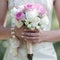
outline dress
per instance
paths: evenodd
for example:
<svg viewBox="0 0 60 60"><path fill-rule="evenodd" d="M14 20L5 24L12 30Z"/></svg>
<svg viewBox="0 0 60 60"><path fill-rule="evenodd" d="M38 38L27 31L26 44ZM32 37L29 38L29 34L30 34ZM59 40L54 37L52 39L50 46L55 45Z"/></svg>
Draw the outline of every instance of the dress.
<svg viewBox="0 0 60 60"><path fill-rule="evenodd" d="M33 60L57 60L57 58L56 53L54 49L53 44L52 42L45 42L41 43L33 44L33 54L34 52ZM51 23L52 17L53 5L53 1L55 0L9 0L8 4L9 2L9 10L13 7L15 6L24 4L29 3L39 3L46 7L48 12L49 21L50 21L49 25L47 27L46 31L49 30L51 30ZM18 55L17 56L13 56L13 54L10 54L10 50L12 49L10 45L9 46L6 50L4 57L4 59L2 60L28 60L26 54L27 56L26 46L26 42L25 44L22 40L19 50L18 48Z"/></svg>

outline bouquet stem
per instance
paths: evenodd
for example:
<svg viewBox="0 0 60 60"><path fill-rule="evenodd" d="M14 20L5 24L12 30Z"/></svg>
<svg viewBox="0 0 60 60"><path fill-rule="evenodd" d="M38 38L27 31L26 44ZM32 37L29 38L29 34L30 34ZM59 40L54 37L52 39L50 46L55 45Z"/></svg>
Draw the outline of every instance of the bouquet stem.
<svg viewBox="0 0 60 60"><path fill-rule="evenodd" d="M33 54L32 43L29 41L27 41L27 50L28 54L27 55L28 60L32 60L33 58Z"/></svg>
<svg viewBox="0 0 60 60"><path fill-rule="evenodd" d="M28 60L33 60L33 54L27 54Z"/></svg>

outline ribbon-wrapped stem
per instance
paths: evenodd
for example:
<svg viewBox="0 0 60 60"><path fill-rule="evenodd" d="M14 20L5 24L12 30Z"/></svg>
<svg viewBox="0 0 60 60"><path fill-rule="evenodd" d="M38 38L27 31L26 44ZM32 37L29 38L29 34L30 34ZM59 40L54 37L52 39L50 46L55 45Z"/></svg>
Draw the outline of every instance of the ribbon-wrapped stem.
<svg viewBox="0 0 60 60"><path fill-rule="evenodd" d="M28 60L32 60L33 58L33 54L32 43L29 41L27 41L27 50L28 54L27 55Z"/></svg>

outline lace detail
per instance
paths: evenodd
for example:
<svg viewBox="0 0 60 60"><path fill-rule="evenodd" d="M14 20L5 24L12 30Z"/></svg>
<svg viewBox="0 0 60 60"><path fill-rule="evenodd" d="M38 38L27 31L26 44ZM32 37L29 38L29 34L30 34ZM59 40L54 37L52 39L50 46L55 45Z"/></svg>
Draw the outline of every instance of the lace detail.
<svg viewBox="0 0 60 60"><path fill-rule="evenodd" d="M9 10L14 7L14 0L8 0L8 6Z"/></svg>
<svg viewBox="0 0 60 60"><path fill-rule="evenodd" d="M48 9L51 9L52 8L51 4L52 5L54 0L21 0L23 1L19 0L9 0L8 3L9 1L8 5L9 3L9 8L12 8L13 6L20 5L27 3L40 3L48 7ZM19 4L19 2L20 2L20 3Z"/></svg>

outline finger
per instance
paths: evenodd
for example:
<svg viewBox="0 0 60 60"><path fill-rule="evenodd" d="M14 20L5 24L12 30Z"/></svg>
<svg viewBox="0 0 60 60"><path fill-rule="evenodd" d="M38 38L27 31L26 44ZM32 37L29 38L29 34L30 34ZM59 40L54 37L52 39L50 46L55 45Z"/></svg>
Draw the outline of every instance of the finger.
<svg viewBox="0 0 60 60"><path fill-rule="evenodd" d="M31 41L35 40L39 40L39 37L32 37L24 36L24 39L31 40Z"/></svg>
<svg viewBox="0 0 60 60"><path fill-rule="evenodd" d="M27 33L25 32L21 34L24 36L36 37L38 36L38 38L40 34L38 33Z"/></svg>

